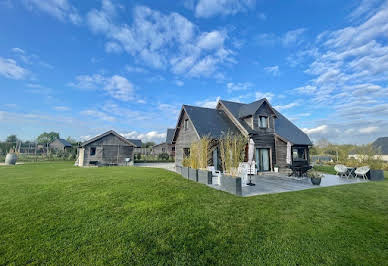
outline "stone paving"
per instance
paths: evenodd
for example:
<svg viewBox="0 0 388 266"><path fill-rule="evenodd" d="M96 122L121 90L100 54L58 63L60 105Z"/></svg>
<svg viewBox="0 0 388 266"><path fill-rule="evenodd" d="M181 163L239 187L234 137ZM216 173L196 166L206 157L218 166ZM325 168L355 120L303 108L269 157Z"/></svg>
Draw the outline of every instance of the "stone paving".
<svg viewBox="0 0 388 266"><path fill-rule="evenodd" d="M290 177L278 175L279 176L272 175L254 176L251 181L257 185L253 186L249 186L243 185L242 190L242 196L246 197L258 195L270 194L311 189L323 187L342 185L349 184L367 182L367 181L361 179L355 178L344 178L334 175L329 175L325 174L320 185L318 186L312 184L309 178L301 178L301 179Z"/></svg>

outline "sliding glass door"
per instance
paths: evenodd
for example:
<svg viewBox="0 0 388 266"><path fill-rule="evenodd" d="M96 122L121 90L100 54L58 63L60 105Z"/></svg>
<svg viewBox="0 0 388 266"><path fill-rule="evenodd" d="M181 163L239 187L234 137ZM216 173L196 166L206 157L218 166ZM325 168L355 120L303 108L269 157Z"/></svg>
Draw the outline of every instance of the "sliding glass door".
<svg viewBox="0 0 388 266"><path fill-rule="evenodd" d="M266 148L256 148L256 162L257 170L262 172L265 171L270 171L270 149Z"/></svg>

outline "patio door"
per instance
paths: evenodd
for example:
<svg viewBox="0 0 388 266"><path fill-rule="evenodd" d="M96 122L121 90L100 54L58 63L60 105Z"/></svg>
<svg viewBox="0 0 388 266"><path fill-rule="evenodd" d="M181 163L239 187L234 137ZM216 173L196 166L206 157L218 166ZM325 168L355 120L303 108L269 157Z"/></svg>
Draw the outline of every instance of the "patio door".
<svg viewBox="0 0 388 266"><path fill-rule="evenodd" d="M267 148L256 148L256 162L257 170L261 172L266 171L270 171L270 150Z"/></svg>

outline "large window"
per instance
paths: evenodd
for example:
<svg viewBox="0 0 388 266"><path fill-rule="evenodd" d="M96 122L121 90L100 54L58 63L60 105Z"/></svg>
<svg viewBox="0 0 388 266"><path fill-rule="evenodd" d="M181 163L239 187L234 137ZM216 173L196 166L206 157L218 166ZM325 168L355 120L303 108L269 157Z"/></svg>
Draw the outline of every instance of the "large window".
<svg viewBox="0 0 388 266"><path fill-rule="evenodd" d="M298 148L293 148L292 150L293 160L307 160L307 158L306 149L302 147L296 147Z"/></svg>
<svg viewBox="0 0 388 266"><path fill-rule="evenodd" d="M260 116L259 119L258 123L260 128L267 128L268 126L268 117L264 116Z"/></svg>

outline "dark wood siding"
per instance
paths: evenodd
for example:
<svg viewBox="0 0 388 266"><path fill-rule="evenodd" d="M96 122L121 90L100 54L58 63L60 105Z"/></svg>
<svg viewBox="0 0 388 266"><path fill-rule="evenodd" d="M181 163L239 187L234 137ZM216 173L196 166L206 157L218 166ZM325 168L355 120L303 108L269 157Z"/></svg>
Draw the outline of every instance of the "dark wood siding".
<svg viewBox="0 0 388 266"><path fill-rule="evenodd" d="M190 148L191 144L196 141L200 139L199 138L192 123L189 119L186 113L183 110L183 114L181 119L178 124L178 134L176 139L175 148L175 164L179 166L181 166L183 162L183 155L184 157L183 150L185 148ZM184 122L187 118L188 120L188 127L186 130L184 127Z"/></svg>
<svg viewBox="0 0 388 266"><path fill-rule="evenodd" d="M275 142L274 134L268 133L263 133L252 136L252 138L255 143L255 147L258 148L269 148L272 154L271 161L272 159L271 170L273 170L273 165L274 165L276 161Z"/></svg>
<svg viewBox="0 0 388 266"><path fill-rule="evenodd" d="M288 168L287 161L287 143L279 138L277 137L275 138L276 154L276 164L279 168L280 169L284 169Z"/></svg>

